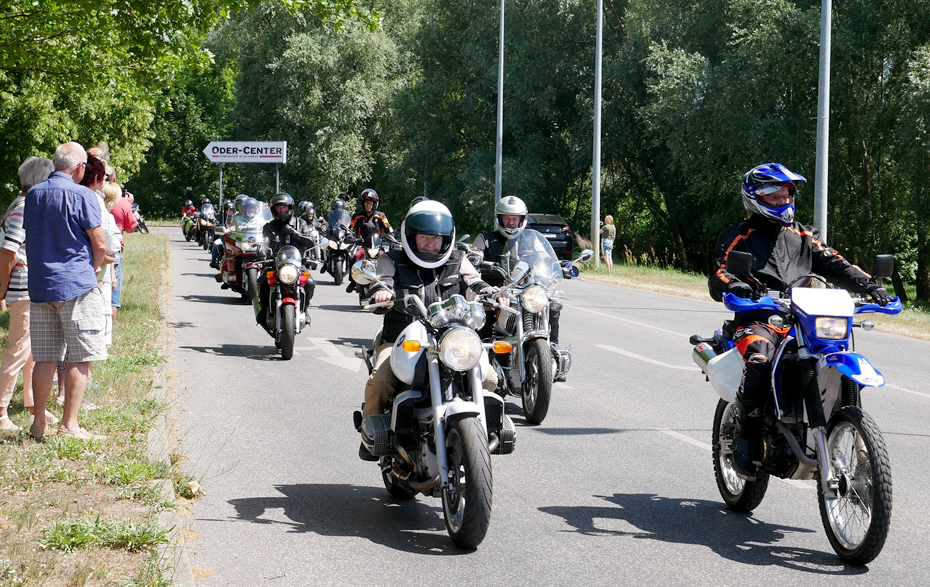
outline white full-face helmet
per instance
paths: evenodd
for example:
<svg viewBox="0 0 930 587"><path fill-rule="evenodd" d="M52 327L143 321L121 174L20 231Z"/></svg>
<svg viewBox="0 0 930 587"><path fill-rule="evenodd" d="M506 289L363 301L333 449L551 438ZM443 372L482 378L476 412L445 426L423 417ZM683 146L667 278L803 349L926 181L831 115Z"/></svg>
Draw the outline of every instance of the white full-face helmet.
<svg viewBox="0 0 930 587"><path fill-rule="evenodd" d="M521 233L526 226L528 212L525 203L519 198L512 196L503 197L495 206L494 228L502 236L508 239L512 239ZM514 228L508 228L504 226L502 219L503 215L514 215L520 218L518 226Z"/></svg>
<svg viewBox="0 0 930 587"><path fill-rule="evenodd" d="M410 260L417 265L424 268L435 268L444 265L450 257L454 247L455 235L454 221L450 212L446 206L436 201L426 200L413 205L408 211L401 227L402 248ZM417 249L416 240L416 234L442 236L442 244L438 253L431 253L421 252Z"/></svg>

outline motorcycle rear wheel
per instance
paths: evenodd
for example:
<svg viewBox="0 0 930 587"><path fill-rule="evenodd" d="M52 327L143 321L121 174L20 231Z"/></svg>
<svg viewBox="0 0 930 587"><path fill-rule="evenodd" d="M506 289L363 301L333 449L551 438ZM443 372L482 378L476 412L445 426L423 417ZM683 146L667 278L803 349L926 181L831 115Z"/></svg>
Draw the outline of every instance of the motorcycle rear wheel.
<svg viewBox="0 0 930 587"><path fill-rule="evenodd" d="M892 502L892 482L888 454L879 429L870 416L857 407L845 407L833 414L828 425L827 443L829 456L834 472L840 482L837 500L826 500L821 487L818 493L819 507L824 528L832 546L841 559L852 565L865 565L876 558L883 548L890 525Z"/></svg>
<svg viewBox="0 0 930 587"><path fill-rule="evenodd" d="M490 522L492 499L492 474L490 456L484 429L475 417L460 419L446 430L446 442L449 470L449 487L442 490L443 512L448 532L453 542L461 548L474 549L482 542L487 532Z"/></svg>
<svg viewBox="0 0 930 587"><path fill-rule="evenodd" d="M545 339L540 338L532 340L528 343L525 357L526 373L526 380L523 385L522 396L523 409L526 420L534 424L539 424L545 419L550 405L553 380L553 367L550 348L548 343Z"/></svg>
<svg viewBox="0 0 930 587"><path fill-rule="evenodd" d="M712 452L715 476L719 492L729 509L739 512L751 512L760 504L765 495L770 475L762 470L756 473L756 481L747 481L738 477L732 463L732 452L726 447L732 447L736 430L737 414L737 406L720 398L716 409L712 435Z"/></svg>
<svg viewBox="0 0 930 587"><path fill-rule="evenodd" d="M192 231L183 230L186 241L190 242L192 239Z"/></svg>
<svg viewBox="0 0 930 587"><path fill-rule="evenodd" d="M292 304L288 303L281 306L281 331L279 334L279 339L281 352L283 360L289 360L293 357L296 328L296 307Z"/></svg>
<svg viewBox="0 0 930 587"><path fill-rule="evenodd" d="M411 499L416 495L416 491L409 487L406 483L399 480L395 481L394 477L390 471L382 471L382 477L385 487L390 495L398 499L405 500Z"/></svg>

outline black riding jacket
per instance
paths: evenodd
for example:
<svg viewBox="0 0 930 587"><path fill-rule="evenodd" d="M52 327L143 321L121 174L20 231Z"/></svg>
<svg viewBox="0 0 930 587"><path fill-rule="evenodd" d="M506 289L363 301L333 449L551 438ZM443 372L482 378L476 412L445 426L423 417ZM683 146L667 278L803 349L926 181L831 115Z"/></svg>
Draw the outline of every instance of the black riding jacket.
<svg viewBox="0 0 930 587"><path fill-rule="evenodd" d="M363 209L354 213L350 223L349 228L355 232L357 236L367 243L369 235L374 234L391 233L393 230L385 214L379 211L374 211L369 218Z"/></svg>
<svg viewBox="0 0 930 587"><path fill-rule="evenodd" d="M298 231L296 219L292 217L287 223L276 219L265 224L262 229L264 238L269 239L271 249L275 255L284 245L294 245L302 254L305 250L313 246L313 242L311 238L302 234Z"/></svg>
<svg viewBox="0 0 930 587"><path fill-rule="evenodd" d="M483 260L500 265L509 240L495 231L491 231L480 234L483 239L482 244L477 237L475 241L476 249L483 252ZM501 286L505 281L500 275L494 272L486 271L482 271L482 278L490 284L494 286Z"/></svg>
<svg viewBox="0 0 930 587"><path fill-rule="evenodd" d="M395 304L384 316L382 342L393 342L406 326L413 322L414 318L403 311L401 301L407 293L418 294L426 306L449 298L453 295L458 294L471 298L467 293L480 294L490 293L494 290L486 283L480 280L476 270L466 260L463 264L464 255L462 251L453 251L448 261L443 265L434 269L423 268L411 262L403 250L392 250L382 256L378 266L379 277L387 287L377 283L371 285L370 294L385 289L393 289ZM385 267L392 267L393 275L383 273Z"/></svg>
<svg viewBox="0 0 930 587"><path fill-rule="evenodd" d="M790 227L770 221L755 213L747 221L729 228L720 235L714 251L716 266L708 281L710 296L720 302L730 283L741 280L726 271L727 256L732 251L750 252L753 256L752 277L771 290L787 292L789 285L805 287L810 284L811 279L798 279L813 274L823 276L834 284L854 292L861 292L869 283L870 275L844 258L837 251L818 241L819 234L811 227L794 222Z"/></svg>

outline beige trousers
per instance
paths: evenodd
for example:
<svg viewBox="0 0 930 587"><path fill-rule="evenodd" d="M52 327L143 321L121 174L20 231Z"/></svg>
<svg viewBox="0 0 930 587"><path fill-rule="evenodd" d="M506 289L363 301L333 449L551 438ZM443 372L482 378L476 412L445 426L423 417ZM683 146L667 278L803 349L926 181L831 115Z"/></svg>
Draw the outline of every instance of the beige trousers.
<svg viewBox="0 0 930 587"><path fill-rule="evenodd" d="M372 415L381 414L393 398L399 381L392 371L389 360L394 343L385 343L377 348L377 357L374 368L365 388L365 408L363 417L367 417ZM487 378L482 384L482 388L492 392L497 388L498 380L497 374L492 367Z"/></svg>
<svg viewBox="0 0 930 587"><path fill-rule="evenodd" d="M10 320L8 343L3 353L0 365L0 406L8 407L14 391L19 373L23 371L24 407L30 407L34 406L32 387L32 375L34 363L31 352L31 341L29 332L30 322L30 300L25 300L9 304Z"/></svg>

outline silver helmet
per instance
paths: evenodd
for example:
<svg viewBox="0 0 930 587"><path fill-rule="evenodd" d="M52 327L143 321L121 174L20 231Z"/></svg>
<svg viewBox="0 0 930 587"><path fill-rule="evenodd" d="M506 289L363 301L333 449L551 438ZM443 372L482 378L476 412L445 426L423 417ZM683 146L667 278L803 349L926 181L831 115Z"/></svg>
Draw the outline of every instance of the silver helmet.
<svg viewBox="0 0 930 587"><path fill-rule="evenodd" d="M496 231L507 239L511 239L520 234L526 226L528 212L525 203L519 198L512 196L502 197L495 207L494 227ZM516 228L507 228L503 226L502 215L515 215L520 217L520 222Z"/></svg>

